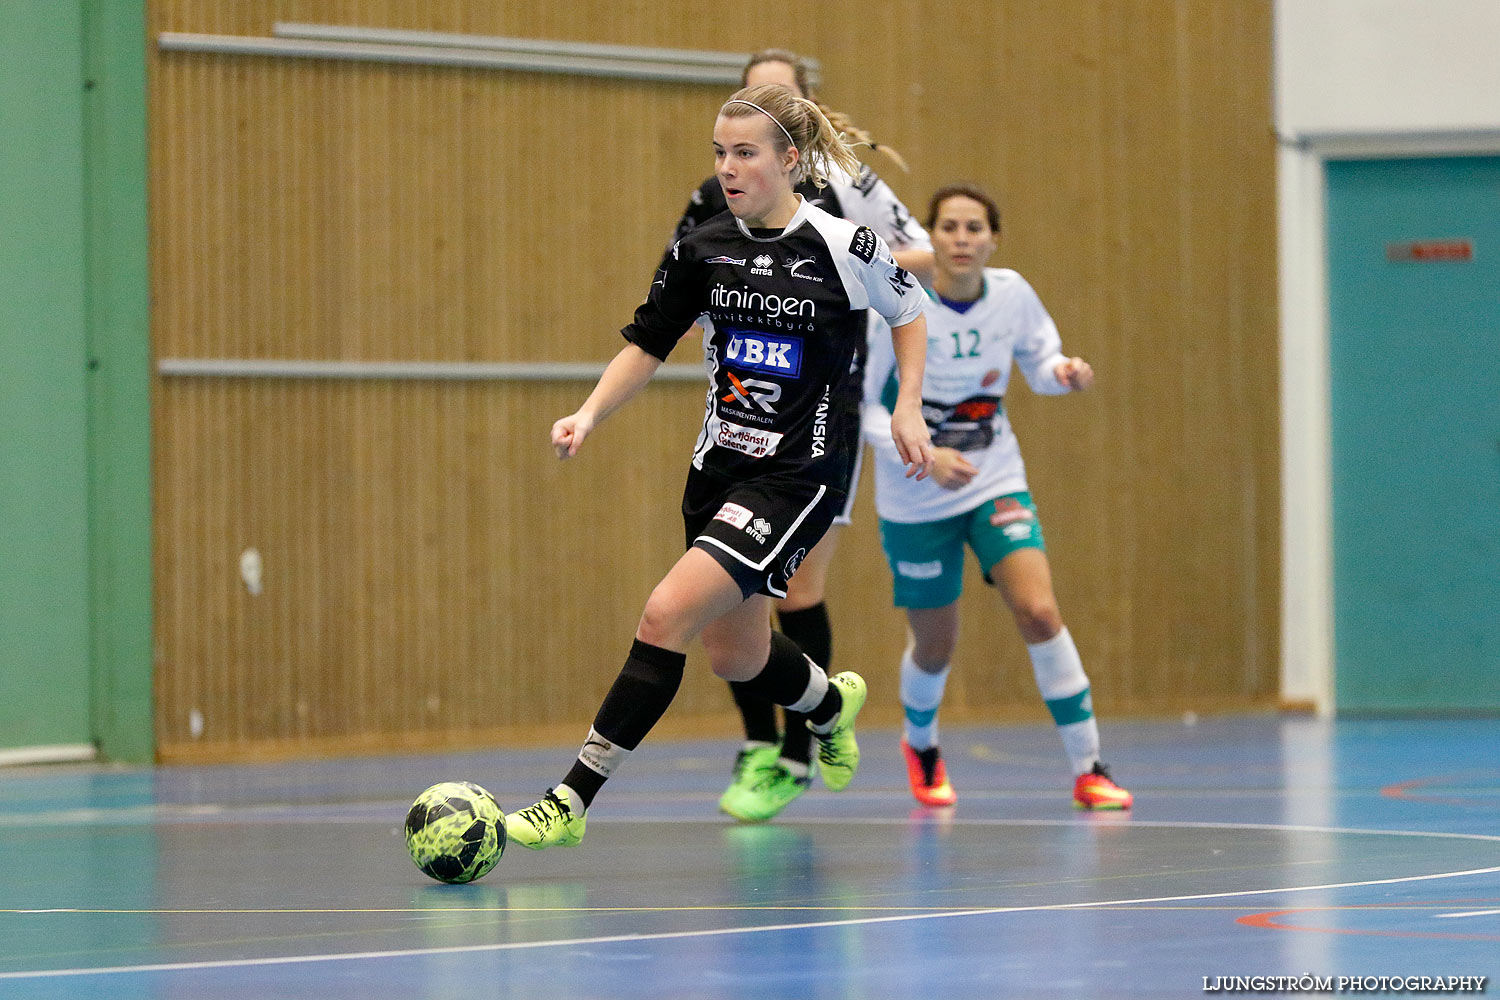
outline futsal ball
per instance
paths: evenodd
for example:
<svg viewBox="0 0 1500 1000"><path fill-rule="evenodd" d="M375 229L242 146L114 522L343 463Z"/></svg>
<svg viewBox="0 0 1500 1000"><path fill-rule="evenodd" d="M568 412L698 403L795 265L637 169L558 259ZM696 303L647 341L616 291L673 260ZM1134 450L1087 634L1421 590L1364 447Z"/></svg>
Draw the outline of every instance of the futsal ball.
<svg viewBox="0 0 1500 1000"><path fill-rule="evenodd" d="M482 787L466 781L438 783L425 790L414 802L406 817L405 836L411 859L424 873L437 880L448 883L465 883L473 881L488 873L502 857L506 841L505 817L493 797Z"/></svg>

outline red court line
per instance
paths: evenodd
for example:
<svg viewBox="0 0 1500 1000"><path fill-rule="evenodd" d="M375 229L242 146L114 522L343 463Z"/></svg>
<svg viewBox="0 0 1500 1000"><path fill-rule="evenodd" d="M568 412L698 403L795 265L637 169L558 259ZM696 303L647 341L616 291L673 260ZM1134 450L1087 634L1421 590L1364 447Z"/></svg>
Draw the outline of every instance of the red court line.
<svg viewBox="0 0 1500 1000"><path fill-rule="evenodd" d="M1389 903L1297 908L1263 912L1237 918L1236 924L1265 929L1310 933L1465 941L1500 941L1500 934L1460 934L1454 933L1303 926L1277 922L1277 918L1292 914L1314 913L1342 910L1398 909L1419 906L1424 909L1435 907L1466 907L1476 905L1493 905L1497 900L1425 900L1418 903Z"/></svg>
<svg viewBox="0 0 1500 1000"><path fill-rule="evenodd" d="M1460 772L1456 774L1434 776L1406 781L1384 786L1380 790L1383 797L1403 800L1471 807L1477 804L1489 807L1490 803L1482 800L1477 803L1472 799L1417 793L1417 789L1438 785L1460 784L1471 781L1480 776L1488 777L1500 775L1500 773L1490 769L1482 769L1474 771Z"/></svg>

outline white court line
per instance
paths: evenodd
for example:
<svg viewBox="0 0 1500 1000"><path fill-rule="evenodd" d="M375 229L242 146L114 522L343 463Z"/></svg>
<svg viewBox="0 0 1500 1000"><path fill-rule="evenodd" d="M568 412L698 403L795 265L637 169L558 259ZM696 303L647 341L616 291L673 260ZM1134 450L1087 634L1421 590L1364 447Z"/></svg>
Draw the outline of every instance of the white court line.
<svg viewBox="0 0 1500 1000"><path fill-rule="evenodd" d="M150 804L119 807L69 809L48 813L0 815L0 828L15 827L35 828L41 824L110 825L120 819L150 822L196 824L206 820L229 822L286 822L296 824L363 824L400 825L394 815L404 816L407 802L372 800L326 808L298 802L249 803ZM1266 823L1153 820L1138 819L1125 812L1081 813L1067 819L954 817L949 823L935 817L917 823L906 817L799 816L784 826L854 825L947 828L959 826L1050 826L1232 830L1452 839L1500 843L1500 835L1438 831L1352 828ZM723 819L659 815L616 815L596 817L594 825L663 824L732 827L738 825ZM690 796L682 801L699 801L700 796ZM383 811L381 816L368 815L373 810Z"/></svg>
<svg viewBox="0 0 1500 1000"><path fill-rule="evenodd" d="M1436 918L1461 918L1479 916L1493 916L1500 915L1500 909L1488 909L1455 913L1437 914Z"/></svg>
<svg viewBox="0 0 1500 1000"><path fill-rule="evenodd" d="M1463 871L1319 885L1076 903L990 908L961 911L771 925L741 928L725 928L645 934L629 934L541 941L349 953L107 967L13 972L0 973L0 980L14 980L255 967L510 951L629 942L633 943L828 928L1019 913L1131 906L1365 887L1500 873L1499 866Z"/></svg>
<svg viewBox="0 0 1500 1000"><path fill-rule="evenodd" d="M1119 829L1135 827L1223 830L1241 830L1451 839L1500 842L1500 835L1438 831L1376 829L1312 826L1308 825L1198 821L1139 820L1124 812L1081 813L1070 819L971 818L953 819L952 826L1078 826ZM936 830L949 828L942 821L914 822L905 818L877 817L800 817L782 824L789 827L801 825L907 825L916 830L928 825ZM644 822L659 823L683 823L682 818L664 817L636 818L608 817L606 823ZM719 825L737 825L718 820Z"/></svg>

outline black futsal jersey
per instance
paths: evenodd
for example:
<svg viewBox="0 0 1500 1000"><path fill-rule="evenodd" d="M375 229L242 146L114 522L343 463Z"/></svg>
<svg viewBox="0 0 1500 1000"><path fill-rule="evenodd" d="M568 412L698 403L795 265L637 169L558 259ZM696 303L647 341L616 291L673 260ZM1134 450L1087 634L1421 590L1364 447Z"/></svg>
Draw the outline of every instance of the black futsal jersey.
<svg viewBox="0 0 1500 1000"><path fill-rule="evenodd" d="M648 297L622 335L651 355L663 361L694 321L703 325L705 362L710 384L703 427L691 458L694 468L727 479L775 478L847 492L859 434L860 377L850 369L866 335L866 309L874 309L898 327L920 315L924 296L916 281L894 262L884 241L872 231L818 209L804 198L785 230L751 230L727 211L694 228L665 254Z"/></svg>

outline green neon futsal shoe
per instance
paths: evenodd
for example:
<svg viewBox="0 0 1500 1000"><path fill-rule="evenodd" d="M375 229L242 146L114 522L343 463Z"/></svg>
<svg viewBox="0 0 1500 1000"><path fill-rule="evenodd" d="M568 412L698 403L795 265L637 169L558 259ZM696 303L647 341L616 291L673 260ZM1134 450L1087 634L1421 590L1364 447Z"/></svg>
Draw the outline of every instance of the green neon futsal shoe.
<svg viewBox="0 0 1500 1000"><path fill-rule="evenodd" d="M830 678L830 682L838 687L842 700L842 708L832 730L825 735L813 731L819 742L818 759L821 766L823 783L830 791L840 791L847 787L859 767L860 753L854 731L854 723L867 698L867 686L862 677L853 671L844 671Z"/></svg>
<svg viewBox="0 0 1500 1000"><path fill-rule="evenodd" d="M576 808L576 800L570 795L565 799L549 788L543 798L536 804L508 815L506 819L506 832L509 839L528 849L539 850L554 846L575 846L580 843L585 831L586 818L582 810Z"/></svg>
<svg viewBox="0 0 1500 1000"><path fill-rule="evenodd" d="M737 755L732 780L719 799L719 809L730 816L745 820L744 812L753 787L763 779L767 770L776 767L780 747L775 744L757 744L742 748Z"/></svg>
<svg viewBox="0 0 1500 1000"><path fill-rule="evenodd" d="M755 779L729 807L720 806L730 815L744 822L756 823L770 820L797 798L807 791L811 784L811 772L806 776L798 777L777 759L755 773Z"/></svg>

